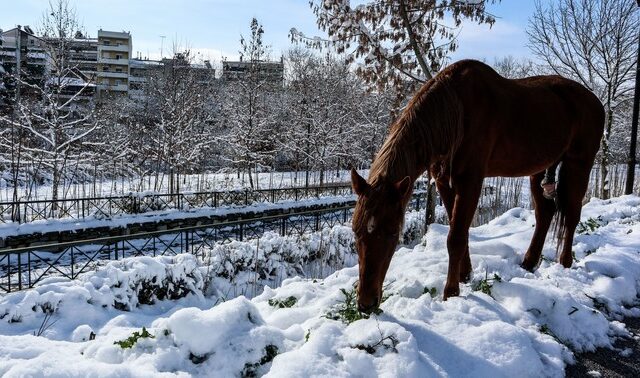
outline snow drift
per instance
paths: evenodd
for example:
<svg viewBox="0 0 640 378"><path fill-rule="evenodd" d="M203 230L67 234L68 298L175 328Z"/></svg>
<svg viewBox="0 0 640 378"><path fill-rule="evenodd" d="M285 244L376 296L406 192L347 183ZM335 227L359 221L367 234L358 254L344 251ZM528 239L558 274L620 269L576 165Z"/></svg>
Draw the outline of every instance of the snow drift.
<svg viewBox="0 0 640 378"><path fill-rule="evenodd" d="M74 282L52 280L35 289L1 297L0 306L0 374L11 377L34 374L76 376L183 376L187 375L252 376L468 376L480 377L511 376L563 376L565 364L573 362L573 353L611 345L614 338L628 336L620 319L624 316L640 316L637 304L640 287L640 197L626 196L607 201L594 200L585 206L574 248L576 260L571 270L554 263L555 247L551 236L543 252L544 258L535 274L518 268L533 231L534 217L530 211L514 208L487 225L471 229L470 246L474 279L461 287L461 296L444 302L441 296L447 269L446 226L434 225L419 246L397 250L387 276L381 314L365 317L353 310L353 288L358 276L357 267L340 269L323 280L298 277L286 279L278 289L266 288L252 300L242 296L224 301L205 290L208 271L192 256L128 259ZM153 295L141 295L137 284L155 279L157 290ZM116 300L127 306L112 306Z"/></svg>

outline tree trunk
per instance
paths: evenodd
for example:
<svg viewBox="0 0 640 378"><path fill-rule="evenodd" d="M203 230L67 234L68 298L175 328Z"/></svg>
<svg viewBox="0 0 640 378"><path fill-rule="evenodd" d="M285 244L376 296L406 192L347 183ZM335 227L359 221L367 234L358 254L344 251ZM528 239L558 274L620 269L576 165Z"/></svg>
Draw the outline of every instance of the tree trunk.
<svg viewBox="0 0 640 378"><path fill-rule="evenodd" d="M430 175L428 176L427 193L425 213L425 220L424 233L426 233L430 224L434 223L435 219L436 195L436 190L435 183L432 183L430 179Z"/></svg>
<svg viewBox="0 0 640 378"><path fill-rule="evenodd" d="M55 217L57 210L58 191L60 182L60 174L61 176L60 168L58 165L58 156L55 154L54 159L52 185L52 194L51 213L51 217Z"/></svg>
<svg viewBox="0 0 640 378"><path fill-rule="evenodd" d="M602 139L601 144L602 157L601 158L601 199L610 199L609 167L609 140L613 119L613 112L610 106L607 110L607 116L605 132Z"/></svg>

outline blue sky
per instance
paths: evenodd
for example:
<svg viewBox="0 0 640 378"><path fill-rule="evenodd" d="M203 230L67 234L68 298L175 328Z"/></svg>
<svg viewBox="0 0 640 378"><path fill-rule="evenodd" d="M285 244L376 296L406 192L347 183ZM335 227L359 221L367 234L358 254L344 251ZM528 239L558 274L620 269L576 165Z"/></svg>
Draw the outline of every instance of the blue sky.
<svg viewBox="0 0 640 378"><path fill-rule="evenodd" d="M99 28L118 31L126 30L132 32L134 53L153 58L159 57L162 40L160 36L164 35L164 56L168 55L174 41L199 53L202 59L220 60L223 55L232 60L238 56L240 34L247 34L251 18L256 17L264 26L266 43L272 46L272 55L276 57L290 46L288 35L290 28L295 27L309 35L318 35L314 17L307 0L71 0L83 25L90 35L95 36ZM526 45L526 26L533 9L533 0L504 0L500 3L491 6L491 12L500 18L492 29L465 22L460 37L460 49L452 56L453 60L464 58L478 58L493 61L494 57L510 55L521 57L530 55ZM34 26L38 24L42 14L48 6L48 0L0 0L2 11L0 15L0 28L9 29L17 24Z"/></svg>

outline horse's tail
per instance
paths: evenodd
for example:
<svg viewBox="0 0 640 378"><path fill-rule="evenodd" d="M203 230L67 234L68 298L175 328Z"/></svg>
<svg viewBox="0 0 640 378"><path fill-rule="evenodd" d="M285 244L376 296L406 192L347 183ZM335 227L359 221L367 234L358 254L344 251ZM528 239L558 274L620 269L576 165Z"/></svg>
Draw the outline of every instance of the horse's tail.
<svg viewBox="0 0 640 378"><path fill-rule="evenodd" d="M554 235L556 238L556 258L560 252L567 233L566 218L568 200L569 190L569 184L566 178L566 170L563 163L561 163L558 176L555 202L556 208L553 227L554 229Z"/></svg>

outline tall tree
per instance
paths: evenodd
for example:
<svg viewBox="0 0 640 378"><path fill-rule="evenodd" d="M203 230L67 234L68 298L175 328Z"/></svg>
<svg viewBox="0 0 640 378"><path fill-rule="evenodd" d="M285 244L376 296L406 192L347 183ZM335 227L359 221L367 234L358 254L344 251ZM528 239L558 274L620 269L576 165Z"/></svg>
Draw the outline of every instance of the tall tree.
<svg viewBox="0 0 640 378"><path fill-rule="evenodd" d="M631 0L560 0L553 2L536 2L535 10L528 27L529 45L534 54L544 61L556 73L577 80L596 94L604 105L606 114L606 124L600 152L601 180L601 196L607 199L610 195L609 174L608 169L610 162L610 137L615 118L621 104L632 95L636 61L637 38L640 25L636 2Z"/></svg>
<svg viewBox="0 0 640 378"><path fill-rule="evenodd" d="M282 87L282 83L272 77L263 64L269 59L269 47L263 43L264 29L257 19L253 18L250 25L251 33L249 39L242 36L240 40L241 46L240 54L241 62L245 63L241 77L236 80L226 82L222 101L222 105L227 133L219 139L227 144L227 159L240 171L247 172L251 188L258 186L252 176L253 171L257 176L260 165L267 166L272 165L277 146L275 140L277 136L277 111Z"/></svg>
<svg viewBox="0 0 640 378"><path fill-rule="evenodd" d="M33 84L26 80L18 79L22 87L31 91L35 94L32 98L21 98L15 105L15 116L3 119L14 129L19 130L19 141L24 144L21 155L24 163L35 162L51 175L53 205L51 209L52 214L57 211L56 201L59 197L62 182L72 160L76 166L70 172L77 172L77 166L92 159L92 150L83 145L89 135L101 127L102 123L95 118L91 96L95 87L90 78L85 77L69 59L71 42L80 28L75 10L69 6L68 0L58 0L49 4L49 9L44 12L39 30L45 42L46 53L48 60L48 68L43 85ZM10 144L16 141L4 139L1 144Z"/></svg>
<svg viewBox="0 0 640 378"><path fill-rule="evenodd" d="M429 79L443 67L450 53L456 50L458 46L456 37L463 20L467 19L475 22L493 24L496 19L486 11L486 4L496 2L491 0L450 1L446 0L386 0L364 1L352 7L350 0L310 0L309 4L317 19L318 27L329 35L329 40L306 36L295 28L291 30L290 35L293 41L300 41L317 48L329 45L334 47L338 53L345 53L348 64L359 60L364 62L356 68L358 74L369 84L381 90L385 90L390 86L394 87L401 98L405 98L409 92L407 86L414 88Z"/></svg>

